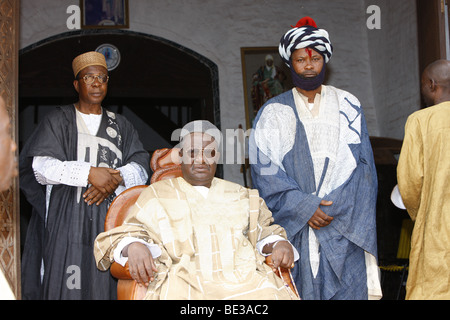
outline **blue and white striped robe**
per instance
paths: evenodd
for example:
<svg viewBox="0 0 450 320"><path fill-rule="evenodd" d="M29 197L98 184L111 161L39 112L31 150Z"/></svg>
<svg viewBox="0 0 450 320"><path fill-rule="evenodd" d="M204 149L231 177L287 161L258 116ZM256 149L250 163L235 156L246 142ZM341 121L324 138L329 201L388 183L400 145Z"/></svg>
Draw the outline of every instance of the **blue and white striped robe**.
<svg viewBox="0 0 450 320"><path fill-rule="evenodd" d="M379 282L374 285L368 283L366 264L367 256L372 256L372 262L377 260L376 215L377 177L368 133L362 109L358 100L348 92L329 86L323 86L320 107L337 108L334 112L337 125L336 146L333 157L323 156L322 162L316 160L314 165L312 154L304 124L299 117L299 110L296 104L293 89L270 100L261 108L255 120L249 143L250 158L253 187L257 188L272 212L276 223L284 227L290 240L300 253L300 260L292 271L301 299L368 299L368 286L379 288ZM307 223L318 207L321 199L334 201L330 207L321 206L323 211L334 218L330 225L317 230L310 229ZM311 230L320 244L320 263L315 278L312 270L310 258L310 234Z"/></svg>

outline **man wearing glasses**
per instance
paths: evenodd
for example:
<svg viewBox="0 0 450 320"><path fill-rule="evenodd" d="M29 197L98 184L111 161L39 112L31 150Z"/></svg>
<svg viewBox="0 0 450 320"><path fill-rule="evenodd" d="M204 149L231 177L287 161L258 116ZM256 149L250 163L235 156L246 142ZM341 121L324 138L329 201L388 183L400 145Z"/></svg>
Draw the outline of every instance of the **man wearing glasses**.
<svg viewBox="0 0 450 320"><path fill-rule="evenodd" d="M298 256L286 238L285 229L272 223L271 213L261 199L242 186L215 177L216 168L219 157L220 131L208 121L197 120L187 124L181 132L181 148L178 159L173 159L175 163L181 161L182 177L155 182L143 191L123 225L98 235L94 249L98 267L106 271L114 260L123 266L128 261L131 276L140 284L147 287L146 299L193 300L216 299L297 299L296 295L264 263L263 255L271 254L275 269L280 267L290 268ZM249 220L257 222L254 228L249 226Z"/></svg>
<svg viewBox="0 0 450 320"><path fill-rule="evenodd" d="M104 230L104 222L108 208L114 197L126 188L147 183L149 168L149 153L144 150L135 129L129 121L120 115L104 109L101 104L107 93L109 76L104 56L96 52L87 52L75 58L72 65L75 78L73 85L79 96L79 101L71 105L59 107L42 121L25 145L20 157L21 187L27 199L33 206L33 213L30 223L23 258L23 299L114 299L116 294L116 283L108 272L100 272L96 267L92 255L94 238Z"/></svg>

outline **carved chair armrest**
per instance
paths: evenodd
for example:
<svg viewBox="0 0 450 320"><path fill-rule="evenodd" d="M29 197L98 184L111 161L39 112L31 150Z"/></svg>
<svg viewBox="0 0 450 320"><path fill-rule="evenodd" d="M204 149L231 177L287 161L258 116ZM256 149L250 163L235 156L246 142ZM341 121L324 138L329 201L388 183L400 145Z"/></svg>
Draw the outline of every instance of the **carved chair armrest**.
<svg viewBox="0 0 450 320"><path fill-rule="evenodd" d="M110 267L110 271L113 276L119 280L117 288L117 296L118 300L143 300L147 292L147 287L142 285L138 285L136 281L132 279L129 270L128 263L124 266L122 266L114 261Z"/></svg>
<svg viewBox="0 0 450 320"><path fill-rule="evenodd" d="M129 269L128 262L123 266L116 262L113 262L110 268L110 271L113 276L114 277L120 280L132 280L131 273L130 275Z"/></svg>

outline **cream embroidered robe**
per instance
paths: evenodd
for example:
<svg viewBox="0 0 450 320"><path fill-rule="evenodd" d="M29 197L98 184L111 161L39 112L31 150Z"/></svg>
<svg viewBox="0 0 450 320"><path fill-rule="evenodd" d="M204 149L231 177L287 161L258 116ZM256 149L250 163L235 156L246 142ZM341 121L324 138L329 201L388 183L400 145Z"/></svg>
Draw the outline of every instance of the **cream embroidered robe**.
<svg viewBox="0 0 450 320"><path fill-rule="evenodd" d="M193 187L182 178L156 182L145 189L122 226L100 234L97 238L94 252L98 268L106 271L113 261L113 250L124 237L136 237L158 245L163 252L155 261L158 271L157 278L148 287L145 299L291 299L294 295L264 262L264 257L258 253L248 239L249 215L249 190L237 184L214 178L206 199ZM286 239L285 230L277 225L270 225L273 221L271 213L260 198L260 209L256 234L257 241L271 235L279 235Z"/></svg>

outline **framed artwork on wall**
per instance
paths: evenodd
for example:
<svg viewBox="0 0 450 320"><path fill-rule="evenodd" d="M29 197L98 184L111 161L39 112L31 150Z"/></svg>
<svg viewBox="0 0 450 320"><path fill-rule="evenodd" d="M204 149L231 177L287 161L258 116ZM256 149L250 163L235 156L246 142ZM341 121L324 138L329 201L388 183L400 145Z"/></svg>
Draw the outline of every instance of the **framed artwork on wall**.
<svg viewBox="0 0 450 320"><path fill-rule="evenodd" d="M267 100L280 94L288 90L292 89L292 83L289 69L280 58L278 51L278 47L241 47L241 57L243 81L247 130L252 128L254 118L259 110Z"/></svg>
<svg viewBox="0 0 450 320"><path fill-rule="evenodd" d="M129 28L129 13L128 0L80 0L81 18L81 27L84 29L122 29Z"/></svg>

